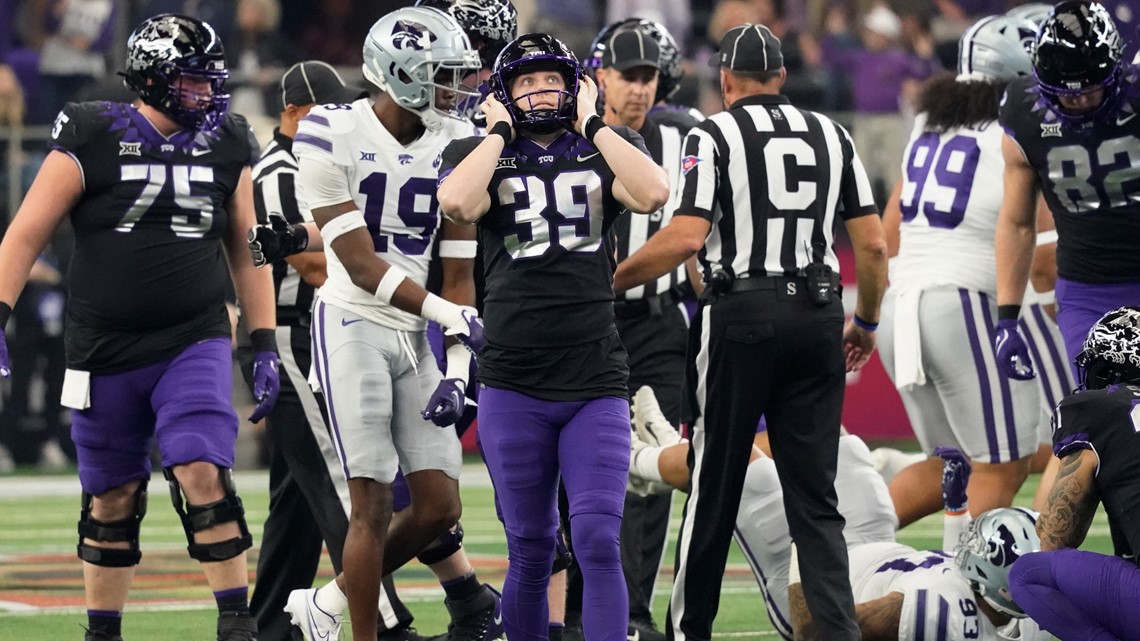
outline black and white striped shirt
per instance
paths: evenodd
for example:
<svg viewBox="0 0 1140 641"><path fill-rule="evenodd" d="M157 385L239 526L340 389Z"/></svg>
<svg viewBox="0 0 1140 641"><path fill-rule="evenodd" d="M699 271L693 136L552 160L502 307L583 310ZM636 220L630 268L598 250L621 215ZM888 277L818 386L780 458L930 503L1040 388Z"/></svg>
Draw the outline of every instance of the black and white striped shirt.
<svg viewBox="0 0 1140 641"><path fill-rule="evenodd" d="M615 223L617 258L619 263L640 249L652 235L668 224L679 203L679 193L681 144L685 134L700 122L686 112L669 109L650 113L644 125L639 131L651 156L666 172L669 178L671 190L670 198L661 209L647 216L637 215L621 216ZM616 296L617 301L642 299L664 294L682 284L687 278L684 263L670 272L644 285L638 286Z"/></svg>
<svg viewBox="0 0 1140 641"><path fill-rule="evenodd" d="M795 275L810 263L827 263L837 274L840 267L833 248L838 214L846 219L877 213L868 179L847 130L822 115L794 108L783 95L756 95L739 100L727 111L714 115L692 130L684 140L681 162L682 181L680 200L674 215L697 215L710 221L713 227L699 258L706 282L716 268L730 268L736 276Z"/></svg>
<svg viewBox="0 0 1140 641"><path fill-rule="evenodd" d="M275 129L273 138L262 154L252 172L256 216L259 224L265 224L269 213L282 214L290 224L295 224L312 220L308 209L299 199L295 184L298 171L298 163L292 152L292 139ZM278 325L308 325L315 288L304 281L296 270L282 259L272 264L277 308Z"/></svg>

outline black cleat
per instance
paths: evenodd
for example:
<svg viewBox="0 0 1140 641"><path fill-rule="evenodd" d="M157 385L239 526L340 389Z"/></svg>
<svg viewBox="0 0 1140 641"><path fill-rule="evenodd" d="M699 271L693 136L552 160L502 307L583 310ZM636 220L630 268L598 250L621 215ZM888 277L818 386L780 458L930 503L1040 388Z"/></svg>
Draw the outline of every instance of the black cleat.
<svg viewBox="0 0 1140 641"><path fill-rule="evenodd" d="M217 641L257 641L257 626L256 619L249 615L219 615L217 629Z"/></svg>
<svg viewBox="0 0 1140 641"><path fill-rule="evenodd" d="M651 619L631 619L629 625L627 632L627 641L666 641L666 635L657 628Z"/></svg>
<svg viewBox="0 0 1140 641"><path fill-rule="evenodd" d="M121 635L113 635L103 632L87 630L85 634L84 641L124 641Z"/></svg>
<svg viewBox="0 0 1140 641"><path fill-rule="evenodd" d="M463 600L445 599L445 604L451 616L451 620L446 637L446 641L491 641L505 638L505 632L502 623L502 613L501 598L498 592L485 583L483 590Z"/></svg>
<svg viewBox="0 0 1140 641"><path fill-rule="evenodd" d="M423 636L413 627L408 626L396 629L389 629L378 631L378 641L431 641L438 640L442 641L446 635L439 635L428 637Z"/></svg>

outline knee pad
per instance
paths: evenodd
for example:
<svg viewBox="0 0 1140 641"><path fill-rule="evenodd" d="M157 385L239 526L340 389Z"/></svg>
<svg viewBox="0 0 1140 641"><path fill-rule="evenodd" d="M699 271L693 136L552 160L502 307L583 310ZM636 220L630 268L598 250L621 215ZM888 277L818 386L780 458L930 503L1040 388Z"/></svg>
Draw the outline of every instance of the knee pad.
<svg viewBox="0 0 1140 641"><path fill-rule="evenodd" d="M556 538L555 554L551 573L554 574L566 570L572 565L573 557L566 543L564 531L560 525Z"/></svg>
<svg viewBox="0 0 1140 641"><path fill-rule="evenodd" d="M417 555L417 559L425 565L431 565L444 560L461 549L464 533L461 523L457 522L454 528L446 531L438 537Z"/></svg>
<svg viewBox="0 0 1140 641"><path fill-rule="evenodd" d="M147 479L143 479L133 497L133 514L124 519L115 521L101 521L91 516L93 496L83 491L81 501L81 517L78 523L79 541L77 547L77 554L80 559L94 565L105 567L131 567L137 565L141 558L139 543L139 529L147 508ZM84 539L102 542L129 542L130 549L104 548L85 543Z"/></svg>
<svg viewBox="0 0 1140 641"><path fill-rule="evenodd" d="M188 542L188 551L191 558L203 562L218 562L234 558L252 546L252 537L245 522L243 505L237 494L232 478L232 471L227 468L218 468L224 494L222 499L206 505L192 505L184 501L181 487L170 466L164 469L164 475L170 486L171 500L181 520ZM211 529L218 525L232 521L239 526L240 536L224 541L202 544L195 542L194 533Z"/></svg>

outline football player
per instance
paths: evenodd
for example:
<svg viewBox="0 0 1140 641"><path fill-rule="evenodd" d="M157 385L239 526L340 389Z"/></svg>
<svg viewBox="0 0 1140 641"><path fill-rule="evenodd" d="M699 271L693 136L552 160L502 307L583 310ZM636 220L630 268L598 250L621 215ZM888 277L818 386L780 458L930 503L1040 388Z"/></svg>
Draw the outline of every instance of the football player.
<svg viewBox="0 0 1140 641"><path fill-rule="evenodd" d="M864 641L930 641L950 639L976 639L980 641L1049 641L1053 638L1028 617L1010 595L1010 567L1022 556L1037 551L1040 545L1035 529L1035 513L1021 508L1000 508L983 513L972 522L952 553L937 550L921 552L899 543L871 543L850 548L850 576L856 603L856 613ZM790 567L789 602L797 641L812 641L819 638L807 608L798 574L799 564L794 550Z"/></svg>
<svg viewBox="0 0 1140 641"><path fill-rule="evenodd" d="M648 155L638 135L625 127L607 128L595 110L597 91L594 81L584 78L574 54L548 34L525 34L501 51L490 79L492 93L481 107L489 125L488 136L455 141L443 152L438 195L442 212L457 222L477 225L485 255L487 344L480 353L480 440L501 508L511 558L503 593L503 617L508 636L515 639L546 639L548 631L547 585L557 538L557 487L560 474L568 495L576 554L584 579L584 629L587 637L602 640L625 639L628 622L628 600L622 575L618 539L628 466L629 426L626 353L615 331L612 302L613 252L605 240L616 217L626 208L643 214L659 210L669 197L668 178Z"/></svg>
<svg viewBox="0 0 1140 641"><path fill-rule="evenodd" d="M750 565L763 597L769 620L782 637L789 640L793 638L788 600L788 578L791 539L783 502L783 493L768 443L766 430L757 433L742 493L733 535ZM840 438L836 482L839 510L845 519L844 537L849 547L866 543L894 542L898 523L886 484L876 471L868 448L859 437L845 433ZM661 411L652 388L646 386L638 390L634 397L633 414L634 429L630 458L630 483L642 494L659 493L661 483L688 492L690 477L688 463L689 447Z"/></svg>
<svg viewBox="0 0 1140 641"><path fill-rule="evenodd" d="M1010 575L1010 588L1017 603L1047 630L1061 639L1140 639L1140 615L1135 606L1140 598L1140 569L1135 565L1140 544L1140 478L1137 474L1137 408L1140 404L1140 307L1124 307L1109 312L1093 326L1076 359L1082 388L1062 401L1056 410L1053 437L1054 451L1062 464L1037 525L1043 552L1025 556L1014 565ZM1115 556L1077 550L1085 538L1101 502L1108 517Z"/></svg>
<svg viewBox="0 0 1140 641"><path fill-rule="evenodd" d="M151 450L156 441L173 503L187 535L190 557L200 561L219 606L217 639L255 640L257 626L248 609L246 551L253 543L231 475L238 424L232 405L230 324L224 301L227 282L232 276L255 349L253 388L258 404L250 420L259 420L272 408L279 387L272 274L255 269L245 249L245 231L255 224L250 169L260 150L245 119L227 112L226 65L221 41L211 26L194 18L166 14L144 20L129 37L124 83L139 96L138 105L102 102L67 104L55 121L49 153L0 247L0 327L5 323L35 259L54 228L68 215L75 231L76 251L70 279L66 334L67 366L62 405L73 408L72 435L76 445L82 494L78 554L83 561L89 641L121 640L121 616L140 555L139 526L146 512ZM0 338L0 373L7 374L7 357Z"/></svg>
<svg viewBox="0 0 1140 641"><path fill-rule="evenodd" d="M884 212L884 222L892 248L890 288L884 300L880 347L884 366L898 389L923 451L931 455L927 461L902 471L892 483L892 494L903 526L943 507L937 489L943 463L932 453L936 446L952 446L966 453L974 463L970 492L973 514L1009 505L1028 473L1029 457L1036 452L1040 393L1033 382L1012 379L993 366L994 354L986 339L994 329L996 280L992 239L1001 201L1001 130L997 123L999 99L1007 83L1032 72L1029 55L1035 32L1033 23L1004 16L990 16L974 24L960 39L958 73L944 72L922 85L915 126L903 157L902 176Z"/></svg>
<svg viewBox="0 0 1140 641"><path fill-rule="evenodd" d="M447 141L470 134L471 126L456 111L462 77L479 69L479 57L452 16L428 7L409 7L388 14L374 24L364 44L364 76L385 91L374 100L316 107L300 125L293 146L299 162L299 185L322 236L329 277L318 293L313 316L315 370L328 407L333 435L348 483L352 509L341 577L294 604L294 621L312 636L335 634L347 599L355 639L375 639L380 575L391 573L456 523L460 509L457 480L462 462L456 431L426 426L426 418L443 427L453 424L462 409L471 349L481 343L481 323L473 310L424 291L431 246L440 223L434 194L438 157ZM448 347L447 379L441 380L423 330L426 320L434 320L465 344ZM406 475L412 505L392 518L392 483L399 467Z"/></svg>
<svg viewBox="0 0 1140 641"><path fill-rule="evenodd" d="M1071 1L1058 4L1039 29L1032 60L1034 77L1017 79L1008 86L1000 112L1004 159L1004 198L995 233L998 306L998 325L995 334L998 366L1016 379L1034 376L1029 351L1018 328L1018 318L1034 250L1037 195L1042 191L1057 228L1057 318L1070 362L1079 352L1090 327L1106 312L1122 305L1140 303L1140 257L1134 249L1140 241L1140 193L1132 187L1140 177L1140 143L1140 121L1136 110L1140 102L1140 79L1135 68L1123 64L1121 38L1112 19L1100 3Z"/></svg>

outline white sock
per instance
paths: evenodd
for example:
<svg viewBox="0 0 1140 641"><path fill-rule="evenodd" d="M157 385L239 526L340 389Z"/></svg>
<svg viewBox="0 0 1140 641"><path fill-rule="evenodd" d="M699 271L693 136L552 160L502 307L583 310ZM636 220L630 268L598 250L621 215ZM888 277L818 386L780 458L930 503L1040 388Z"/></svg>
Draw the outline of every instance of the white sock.
<svg viewBox="0 0 1140 641"><path fill-rule="evenodd" d="M972 522L972 517L967 509L960 513L956 513L944 512L944 521L943 550L948 553L953 554L957 546L961 534L968 530Z"/></svg>
<svg viewBox="0 0 1140 641"><path fill-rule="evenodd" d="M633 468L630 473L645 480L657 482L663 482L659 467L659 460L664 447L646 446L639 450L636 454L633 461Z"/></svg>
<svg viewBox="0 0 1140 641"><path fill-rule="evenodd" d="M341 590L334 579L324 586L318 589L314 599L317 606L326 612L336 615L342 614L347 609L348 605L347 598Z"/></svg>

